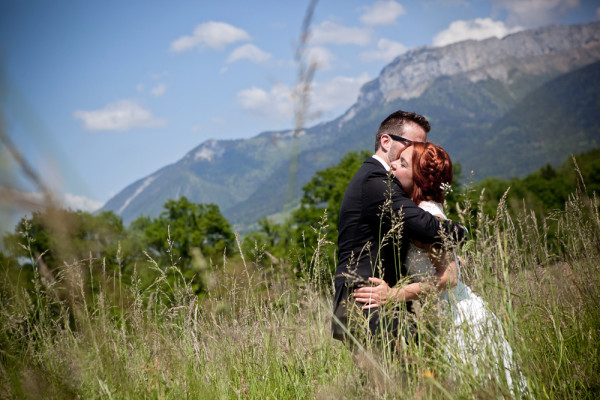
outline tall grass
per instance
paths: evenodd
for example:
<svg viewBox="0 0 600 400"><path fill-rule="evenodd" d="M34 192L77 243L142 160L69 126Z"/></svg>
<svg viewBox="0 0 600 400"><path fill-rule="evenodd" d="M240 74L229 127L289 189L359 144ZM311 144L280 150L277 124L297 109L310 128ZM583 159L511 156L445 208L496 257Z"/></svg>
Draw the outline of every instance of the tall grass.
<svg viewBox="0 0 600 400"><path fill-rule="evenodd" d="M206 294L198 298L176 266L151 263L155 278L150 285L142 283L136 272L127 283L117 272L92 273L92 265L103 261L89 259L63 265L52 281L35 272L33 289L28 290L3 274L0 295L0 398L116 398L197 399L262 398L502 398L515 394L500 375L476 373L455 356L443 327L423 318L416 323L422 338L394 348L368 347L362 352L330 338L332 288L327 276L322 254L335 248L325 241L303 260L307 274L295 274L287 261L269 259L258 251L211 265ZM483 298L498 317L517 363L528 382L528 396L535 398L597 398L600 391L600 269L600 222L597 199L574 193L564 209L543 220L524 210L520 216L511 218L503 201L494 220L481 213L463 213L464 220L471 228L474 238L463 247L463 279ZM481 364L491 372L497 360L490 356ZM548 238L549 226L555 225L554 238ZM196 263L207 263L198 256ZM34 257L32 265L41 265Z"/></svg>

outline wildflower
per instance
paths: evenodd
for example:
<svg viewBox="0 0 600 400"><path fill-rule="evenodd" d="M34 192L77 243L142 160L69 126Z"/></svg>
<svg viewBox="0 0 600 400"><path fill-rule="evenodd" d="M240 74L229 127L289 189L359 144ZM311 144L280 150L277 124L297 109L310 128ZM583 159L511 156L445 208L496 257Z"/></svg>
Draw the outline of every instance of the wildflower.
<svg viewBox="0 0 600 400"><path fill-rule="evenodd" d="M452 188L450 184L448 183L443 183L440 185L440 189L443 191L444 195L448 195L447 194L452 192Z"/></svg>
<svg viewBox="0 0 600 400"><path fill-rule="evenodd" d="M435 376L434 372L429 370L430 369L427 369L425 370L423 375L427 378L434 378Z"/></svg>

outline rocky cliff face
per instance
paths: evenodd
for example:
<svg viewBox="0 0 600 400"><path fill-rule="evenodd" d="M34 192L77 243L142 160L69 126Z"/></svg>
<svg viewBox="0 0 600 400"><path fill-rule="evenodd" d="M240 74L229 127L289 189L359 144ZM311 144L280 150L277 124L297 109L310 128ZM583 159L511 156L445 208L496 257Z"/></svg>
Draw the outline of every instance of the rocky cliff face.
<svg viewBox="0 0 600 400"><path fill-rule="evenodd" d="M390 102L397 99L407 100L421 96L437 78L444 76L456 76L463 75L473 82L491 79L497 80L509 86L513 84L521 74L543 75L548 73L555 74L564 73L600 59L600 21L587 25L565 26L551 26L512 34L502 39L492 38L480 41L469 40L442 47L423 47L412 50L400 56L383 69L379 77L375 80L366 84L362 89L355 107L360 108L379 100Z"/></svg>

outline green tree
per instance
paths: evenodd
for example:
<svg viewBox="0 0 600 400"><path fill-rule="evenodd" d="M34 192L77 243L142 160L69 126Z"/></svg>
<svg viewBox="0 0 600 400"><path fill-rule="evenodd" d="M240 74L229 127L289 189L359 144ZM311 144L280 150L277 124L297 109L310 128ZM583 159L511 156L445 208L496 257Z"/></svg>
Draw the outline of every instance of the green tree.
<svg viewBox="0 0 600 400"><path fill-rule="evenodd" d="M2 265L7 276L18 277L10 281L31 290L35 289L40 282L35 277L42 277L42 282L55 282L54 293L69 302L78 301L81 295L89 295L92 290L97 291L99 281L106 287L114 287L106 282L116 275L128 282L127 275L133 270L126 271L126 267L136 260L133 256L128 256L120 249L121 243L127 242L127 236L121 218L111 212L102 212L96 215L86 212L51 208L24 217L16 227L14 233L5 235L3 239L6 255L14 261Z"/></svg>
<svg viewBox="0 0 600 400"><path fill-rule="evenodd" d="M196 204L188 201L186 197L182 197L178 200L169 200L165 203L163 212L149 224L145 221L138 221L137 224L146 225L146 240L156 256L164 256L170 251L175 261L179 260L184 265L188 264L192 257L192 249L196 248L202 251L203 255L210 257L222 254L224 250L229 254L233 253L235 237L229 223L221 214L218 206L211 204Z"/></svg>
<svg viewBox="0 0 600 400"><path fill-rule="evenodd" d="M182 197L178 200L168 200L164 205L164 211L156 218L150 221L147 217L142 217L132 223L132 233L139 233L139 229L144 229L143 239L146 249L154 259L160 261L162 265L177 265L183 272L186 277L192 279L197 291L202 291L204 284L201 276L204 272L205 258L221 257L224 252L229 255L234 252L235 244L235 236L229 223L221 214L218 206L211 204L198 204L190 202L186 197Z"/></svg>
<svg viewBox="0 0 600 400"><path fill-rule="evenodd" d="M348 152L337 165L317 172L313 178L303 187L303 195L300 206L292 215L292 221L296 228L296 241L301 248L305 247L307 252L310 253L317 248L319 236L323 237L330 243L337 244L337 232L340 206L347 186L364 161L372 152L364 150L360 152ZM331 269L335 269L336 262L335 257L335 246L328 248L325 255ZM325 226L321 226L319 222L326 218Z"/></svg>
<svg viewBox="0 0 600 400"><path fill-rule="evenodd" d="M570 157L565 164L566 164L566 169L570 172L569 177L575 182L577 187L581 187L577 183L582 179L589 196L594 192L598 195L600 195L600 148L597 148L588 152L576 155L575 158L577 164L577 168L575 166L572 158ZM577 170L578 168L581 173L581 177L578 176Z"/></svg>
<svg viewBox="0 0 600 400"><path fill-rule="evenodd" d="M289 220L281 224L276 224L266 217L258 221L259 229L255 231L251 232L244 236L242 243L242 252L254 254L255 257L260 258L267 252L274 257L281 259L288 255L294 235Z"/></svg>
<svg viewBox="0 0 600 400"><path fill-rule="evenodd" d="M123 261L117 260L119 243L125 239L125 229L120 217L109 211L104 211L97 215L82 211L74 211L56 208L50 208L42 212L33 212L31 217L27 216L23 217L12 234L5 235L4 240L5 247L12 256L25 259L42 257L44 262L52 271L66 263L92 258L97 260L103 259L106 265L112 266Z"/></svg>

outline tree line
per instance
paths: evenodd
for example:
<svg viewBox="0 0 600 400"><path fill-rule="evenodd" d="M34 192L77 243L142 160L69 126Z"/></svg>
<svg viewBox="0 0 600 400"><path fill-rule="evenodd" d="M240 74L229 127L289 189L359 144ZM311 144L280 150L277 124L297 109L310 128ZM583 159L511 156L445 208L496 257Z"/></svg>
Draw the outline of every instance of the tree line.
<svg viewBox="0 0 600 400"><path fill-rule="evenodd" d="M196 204L183 197L177 200L170 200L166 202L160 215L155 218L141 216L126 227L119 216L110 211L104 211L97 214L61 209L51 209L36 212L22 218L13 232L3 237L4 250L0 255L0 261L5 270L24 285L29 286L34 270L43 270L54 278L65 264L83 262L88 263L92 274L109 271L127 279L133 275L135 268L139 278L149 282L154 278L150 267L154 265L164 269L176 265L198 293L202 293L205 283L203 273L209 260L234 254L235 236L231 225L222 215L218 207L213 204Z"/></svg>
<svg viewBox="0 0 600 400"><path fill-rule="evenodd" d="M284 222L276 223L266 217L259 221L259 228L245 235L238 246L233 228L215 204L196 204L184 197L166 202L160 215L154 218L141 216L126 227L119 216L109 211L93 214L88 212L56 209L35 212L23 218L12 232L3 236L3 249L0 253L0 267L15 281L27 286L32 283L32 274L43 269L52 278L68 263L88 262L91 276L108 271L127 279L136 273L137 279L152 281L152 268L166 268L175 266L191 284L198 295L205 290L210 268L225 257L237 257L240 248L256 262L269 258L265 263L284 261L296 269L296 274L313 274L311 266L319 256L319 262L326 262L332 272L335 268L335 252L337 240L338 211L347 184L370 152L348 152L337 165L318 171L304 187L300 204ZM511 215L518 216L526 210L533 210L539 218L549 217L556 210L563 209L571 193L578 190L584 193L600 193L600 148L570 158L557 168L549 164L523 178L502 179L488 178L473 184L465 183L460 164L455 164L455 180L445 205L450 218L463 221L472 232L476 232L476 214L481 211L493 217L502 201Z"/></svg>
<svg viewBox="0 0 600 400"><path fill-rule="evenodd" d="M483 213L495 218L499 206L502 201L512 217L522 217L524 213L533 211L540 220L548 219L556 210L563 210L570 195L577 191L591 196L600 193L600 147L593 150L570 157L556 168L549 163L524 178L515 177L508 180L490 177L476 183L469 183L460 163L454 163L454 180L451 190L446 197L445 210L449 217L466 225L472 233L477 234L477 213ZM347 185L366 157L372 154L368 151L347 153L337 165L317 172L303 188L303 196L299 206L287 221L281 224L275 224L268 219L261 219L260 229L245 237L259 244L255 248L262 248L283 258L293 244L299 247L309 245L311 249L316 249L319 243L333 243L326 257L332 271L335 271L335 246L337 241L338 212ZM557 227L549 227L550 234Z"/></svg>

